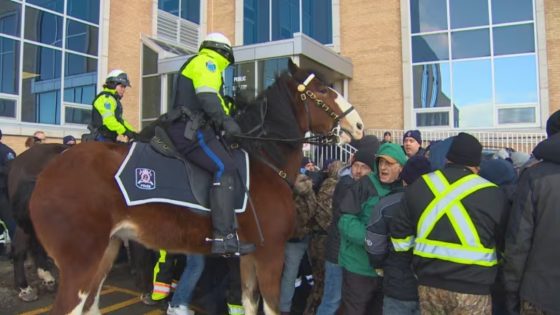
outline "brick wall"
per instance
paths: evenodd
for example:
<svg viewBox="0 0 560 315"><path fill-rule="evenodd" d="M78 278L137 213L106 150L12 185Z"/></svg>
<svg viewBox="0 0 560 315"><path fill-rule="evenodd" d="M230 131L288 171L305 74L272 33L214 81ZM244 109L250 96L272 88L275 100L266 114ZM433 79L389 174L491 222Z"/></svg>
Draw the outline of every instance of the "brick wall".
<svg viewBox="0 0 560 315"><path fill-rule="evenodd" d="M548 76L549 98L549 112L552 113L555 111L560 109L560 3L556 0L544 0L545 8L546 38L548 65Z"/></svg>
<svg viewBox="0 0 560 315"><path fill-rule="evenodd" d="M402 53L401 42L400 1L356 0L345 0L340 2L341 36L341 55L351 58L354 68L354 76L349 85L350 100L358 109L364 121L366 128L388 128L403 129Z"/></svg>
<svg viewBox="0 0 560 315"><path fill-rule="evenodd" d="M207 0L207 32L222 32L233 44L235 41L235 1L231 0Z"/></svg>

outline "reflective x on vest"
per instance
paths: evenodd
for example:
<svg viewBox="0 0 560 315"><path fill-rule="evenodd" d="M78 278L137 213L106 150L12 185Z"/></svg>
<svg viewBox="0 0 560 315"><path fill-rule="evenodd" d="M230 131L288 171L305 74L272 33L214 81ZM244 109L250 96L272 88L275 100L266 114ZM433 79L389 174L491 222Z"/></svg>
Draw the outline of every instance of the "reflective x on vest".
<svg viewBox="0 0 560 315"><path fill-rule="evenodd" d="M487 249L481 244L479 236L473 223L461 200L478 190L496 186L481 177L473 174L466 176L450 185L441 170L422 176L435 197L420 216L417 229L417 236L415 243L414 254L422 257L439 259L461 264L489 266L497 265L496 248ZM444 215L448 217L461 244L428 239L429 234Z"/></svg>

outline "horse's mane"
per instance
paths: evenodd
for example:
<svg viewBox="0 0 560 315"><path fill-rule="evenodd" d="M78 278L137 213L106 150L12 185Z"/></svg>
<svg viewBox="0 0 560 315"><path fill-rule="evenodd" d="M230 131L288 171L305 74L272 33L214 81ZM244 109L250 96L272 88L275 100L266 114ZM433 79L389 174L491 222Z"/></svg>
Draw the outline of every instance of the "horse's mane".
<svg viewBox="0 0 560 315"><path fill-rule="evenodd" d="M236 104L239 110L235 118L239 124L244 134L261 138L292 139L301 138L303 135L298 125L294 111L290 105L293 100L293 96L288 86L288 81L293 80L289 73L285 72L276 78L275 82L258 96L254 101L248 101L241 98L236 98ZM270 158L274 159L277 165L283 165L285 161L284 151L280 148L287 146L290 148L294 148L300 143L296 142L285 142L250 140L242 140L240 145L251 154L262 155L263 151Z"/></svg>

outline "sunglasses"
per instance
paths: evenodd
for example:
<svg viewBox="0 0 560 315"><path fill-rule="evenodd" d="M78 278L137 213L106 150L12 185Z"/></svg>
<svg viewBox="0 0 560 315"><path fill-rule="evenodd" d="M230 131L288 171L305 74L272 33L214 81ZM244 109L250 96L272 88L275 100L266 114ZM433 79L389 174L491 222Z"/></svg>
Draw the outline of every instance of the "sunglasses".
<svg viewBox="0 0 560 315"><path fill-rule="evenodd" d="M40 142L44 141L44 138L40 138L35 136L32 138L34 138L34 142Z"/></svg>

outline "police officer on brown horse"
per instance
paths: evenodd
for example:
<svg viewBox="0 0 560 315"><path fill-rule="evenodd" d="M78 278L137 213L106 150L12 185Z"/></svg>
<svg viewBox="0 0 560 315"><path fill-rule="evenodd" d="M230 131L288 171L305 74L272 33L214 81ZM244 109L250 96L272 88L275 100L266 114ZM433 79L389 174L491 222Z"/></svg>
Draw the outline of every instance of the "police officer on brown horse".
<svg viewBox="0 0 560 315"><path fill-rule="evenodd" d="M213 182L210 192L210 203L213 228L212 253L223 255L241 255L249 253L255 250L254 244L240 243L236 230L236 225L234 209L234 189L236 169L232 158L216 135L224 130L226 136L234 136L240 134L241 130L236 122L230 115L230 106L224 100L223 96L222 77L223 73L228 66L234 63L234 57L230 42L222 33L209 33L201 45L198 54L186 61L179 71L179 75L176 84L174 108L185 108L191 117L177 120L168 128L168 133L178 150L190 161L200 167L214 174Z"/></svg>

